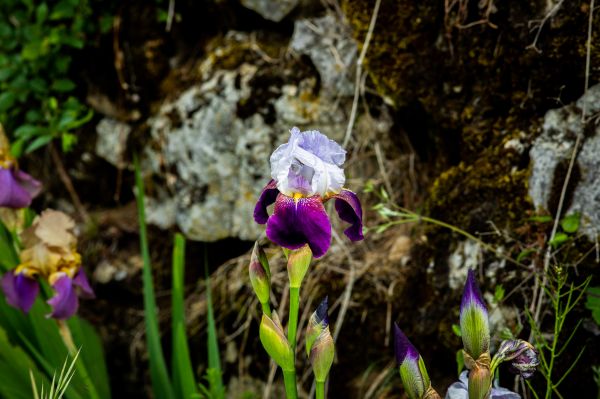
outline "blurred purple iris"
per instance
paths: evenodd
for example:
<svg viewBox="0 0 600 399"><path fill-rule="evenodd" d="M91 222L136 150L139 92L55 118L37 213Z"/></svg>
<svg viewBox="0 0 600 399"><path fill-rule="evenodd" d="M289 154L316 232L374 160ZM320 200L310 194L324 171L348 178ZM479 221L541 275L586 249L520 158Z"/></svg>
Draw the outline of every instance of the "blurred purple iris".
<svg viewBox="0 0 600 399"><path fill-rule="evenodd" d="M78 297L93 298L94 293L85 274L81 265L81 257L76 248L77 242L74 232L75 224L73 220L62 212L51 210L45 210L40 216L35 219L31 226L20 234L20 239L24 247L20 254L20 263L16 268L5 273L0 280L0 285L5 296L7 303L26 312L31 309L39 292L39 285L38 278L47 280L55 292L54 296L47 301L52 308L52 312L47 316L59 319L68 319L76 313L79 303Z"/></svg>
<svg viewBox="0 0 600 399"><path fill-rule="evenodd" d="M81 268L72 279L67 273L63 272L56 273L53 277L51 285L56 294L46 302L52 307L52 312L47 316L57 319L67 319L73 316L77 311L79 304L78 296L89 299L96 297L84 272ZM39 284L34 276L29 276L25 273L19 273L14 270L10 270L3 275L0 283L8 304L21 310L26 313L31 309L39 292Z"/></svg>
<svg viewBox="0 0 600 399"><path fill-rule="evenodd" d="M278 147L270 157L272 179L264 188L255 207L254 214L255 221L260 224L267 224L266 233L270 240L283 247L294 250L308 244L315 258L321 257L327 252L331 241L331 225L323 204L331 198L335 198L335 208L340 218L351 224L344 232L351 241L363 240L362 225L362 207L356 194L343 188L345 181L344 171L341 167L345 160L345 151L339 144L317 131L300 132L296 126L292 130L289 142ZM267 211L267 207L275 202L274 212L270 217Z"/></svg>
<svg viewBox="0 0 600 399"><path fill-rule="evenodd" d="M13 165L11 166L6 162L4 166L0 161L0 207L6 207L16 209L28 207L34 197L38 195L41 190L41 183L26 173L20 170Z"/></svg>

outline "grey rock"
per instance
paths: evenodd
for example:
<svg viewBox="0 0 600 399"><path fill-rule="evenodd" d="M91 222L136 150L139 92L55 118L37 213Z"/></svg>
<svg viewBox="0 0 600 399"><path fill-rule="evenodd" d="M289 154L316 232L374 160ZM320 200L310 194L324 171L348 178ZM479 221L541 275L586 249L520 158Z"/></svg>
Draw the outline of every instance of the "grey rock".
<svg viewBox="0 0 600 399"><path fill-rule="evenodd" d="M342 24L337 22L336 17L328 13L325 17L306 19L296 21L290 47L298 53L308 55L317 69L321 77L323 88L328 91L330 95L352 95L354 88L352 73L357 57L357 47L347 28Z"/></svg>
<svg viewBox="0 0 600 399"><path fill-rule="evenodd" d="M215 49L199 67L203 80L190 87L172 101L164 103L156 115L148 121L151 139L146 147L142 165L144 173L164 181L151 188L147 202L147 215L149 222L164 228L176 225L192 240L213 241L229 237L251 240L256 240L265 228L253 222L253 209L261 190L270 179L269 158L272 151L288 139L290 129L297 125L301 130L318 129L333 139L339 140L343 137L349 101L334 103L326 97L314 94L319 77L311 75L298 81L266 87L263 80L258 87L253 87L253 79L266 70L266 61L257 51L254 58L228 70L219 65L219 57L226 57L231 51L240 51L239 46L250 41L246 34L229 33L222 46ZM250 102L256 103L256 111L248 115L239 112L239 107ZM285 70L299 66L284 64L270 70L287 77ZM256 94L257 90L274 94L269 98ZM270 109L271 115L261 111Z"/></svg>
<svg viewBox="0 0 600 399"><path fill-rule="evenodd" d="M110 118L103 118L96 127L97 137L96 146L95 150L97 155L103 158L118 168L123 169L126 165L124 158L126 147L127 139L131 131L131 127L127 124Z"/></svg>
<svg viewBox="0 0 600 399"><path fill-rule="evenodd" d="M544 118L541 135L536 139L530 151L530 157L532 164L529 182L529 194L536 208L541 209L548 209L552 189L556 182L562 188L562 181L558 182L554 181L556 167L562 162L566 163L570 160L578 134L584 135L584 125L581 120L582 110L585 105L587 117L597 114L600 110L600 85L596 85L588 90L577 102L558 109L548 111ZM591 240L595 240L598 235L598 230L595 226L600 225L600 126L595 119L586 122L594 125L593 131L582 138L581 149L577 157L576 162L581 177L574 190L571 205L566 214L577 212L582 214L581 231L585 233Z"/></svg>
<svg viewBox="0 0 600 399"><path fill-rule="evenodd" d="M240 0L243 6L256 12L266 19L275 22L279 22L293 10L299 2L298 0Z"/></svg>

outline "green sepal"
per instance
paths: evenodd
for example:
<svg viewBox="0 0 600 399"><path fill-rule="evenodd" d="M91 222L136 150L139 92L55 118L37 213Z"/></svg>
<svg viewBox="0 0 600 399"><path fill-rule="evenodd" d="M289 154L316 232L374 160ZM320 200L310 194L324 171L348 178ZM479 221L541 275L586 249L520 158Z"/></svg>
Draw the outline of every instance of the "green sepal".
<svg viewBox="0 0 600 399"><path fill-rule="evenodd" d="M294 371L294 354L283 332L283 329L276 313L273 313L273 319L269 318L267 315L263 314L259 330L259 334L261 342L266 351L269 355L282 370L287 371Z"/></svg>
<svg viewBox="0 0 600 399"><path fill-rule="evenodd" d="M295 288L300 288L302 282L309 268L312 257L312 253L307 244L301 248L290 252L288 258L288 263L287 267L290 284L290 287Z"/></svg>
<svg viewBox="0 0 600 399"><path fill-rule="evenodd" d="M312 366L316 381L323 382L326 380L334 360L335 351L333 339L329 331L329 328L325 328L316 340L314 341L310 351L310 361Z"/></svg>
<svg viewBox="0 0 600 399"><path fill-rule="evenodd" d="M257 242L255 245L253 250L249 267L249 276L253 289L261 304L268 304L270 296L270 278L271 276L267 256Z"/></svg>

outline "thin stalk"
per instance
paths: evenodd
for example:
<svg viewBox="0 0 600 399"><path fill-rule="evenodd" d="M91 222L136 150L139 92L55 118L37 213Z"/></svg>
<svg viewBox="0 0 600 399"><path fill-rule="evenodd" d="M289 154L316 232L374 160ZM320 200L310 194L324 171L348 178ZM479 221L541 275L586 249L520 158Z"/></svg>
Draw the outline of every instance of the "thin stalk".
<svg viewBox="0 0 600 399"><path fill-rule="evenodd" d="M291 370L289 371L283 370L284 382L285 389L286 393L286 399L297 399L296 376L295 370Z"/></svg>
<svg viewBox="0 0 600 399"><path fill-rule="evenodd" d="M290 287L290 302L288 326L288 339L290 346L295 354L296 344L297 327L299 308L299 287Z"/></svg>
<svg viewBox="0 0 600 399"><path fill-rule="evenodd" d="M263 313L269 317L270 318L272 318L272 315L269 303L267 302L263 303L261 303Z"/></svg>
<svg viewBox="0 0 600 399"><path fill-rule="evenodd" d="M325 382L323 381L316 381L316 399L325 399Z"/></svg>
<svg viewBox="0 0 600 399"><path fill-rule="evenodd" d="M68 349L69 354L73 357L77 356L79 352L74 343L70 329L66 322L63 320L56 320L59 332L64 343L66 348ZM79 360L81 361L76 362L76 366L79 372L84 383L88 389L88 392L90 399L100 399L99 393L98 395L96 388L91 379L84 364L83 359Z"/></svg>

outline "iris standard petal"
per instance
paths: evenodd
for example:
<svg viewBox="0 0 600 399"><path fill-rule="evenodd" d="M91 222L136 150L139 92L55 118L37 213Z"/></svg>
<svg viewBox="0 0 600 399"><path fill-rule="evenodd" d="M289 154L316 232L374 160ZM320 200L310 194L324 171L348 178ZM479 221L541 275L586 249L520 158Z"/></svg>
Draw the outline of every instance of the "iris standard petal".
<svg viewBox="0 0 600 399"><path fill-rule="evenodd" d="M262 224L266 224L269 217L267 210L267 207L275 202L278 194L279 194L275 180L271 180L263 189L254 210L254 218L257 223Z"/></svg>
<svg viewBox="0 0 600 399"><path fill-rule="evenodd" d="M95 298L95 294L83 269L80 268L73 280L74 285L80 288L80 293L79 293L82 298L91 299Z"/></svg>
<svg viewBox="0 0 600 399"><path fill-rule="evenodd" d="M32 200L32 196L26 189L22 187L18 176L14 176L16 172L12 169L0 168L0 207L5 207L17 209L29 206Z"/></svg>
<svg viewBox="0 0 600 399"><path fill-rule="evenodd" d="M342 220L351 224L344 232L349 239L353 241L358 241L364 239L362 228L363 228L362 219L362 207L358 198L354 192L344 189L340 193L333 196L335 199L335 207L338 214Z"/></svg>
<svg viewBox="0 0 600 399"><path fill-rule="evenodd" d="M267 237L276 244L289 249L297 249L306 244L308 244L315 258L319 258L325 254L330 245L331 239L331 226L320 197L316 196L296 199L279 194L275 202L274 214L268 219L266 231Z"/></svg>
<svg viewBox="0 0 600 399"><path fill-rule="evenodd" d="M22 274L15 275L14 271L12 270L5 273L1 280L1 285L8 304L14 307L20 308L22 311L27 312L31 309L39 292L39 285L37 281Z"/></svg>
<svg viewBox="0 0 600 399"><path fill-rule="evenodd" d="M74 315L78 308L78 299L72 279L66 275L63 275L56 280L52 286L55 291L55 295L46 302L53 308L52 313L47 316L57 319L67 319Z"/></svg>

